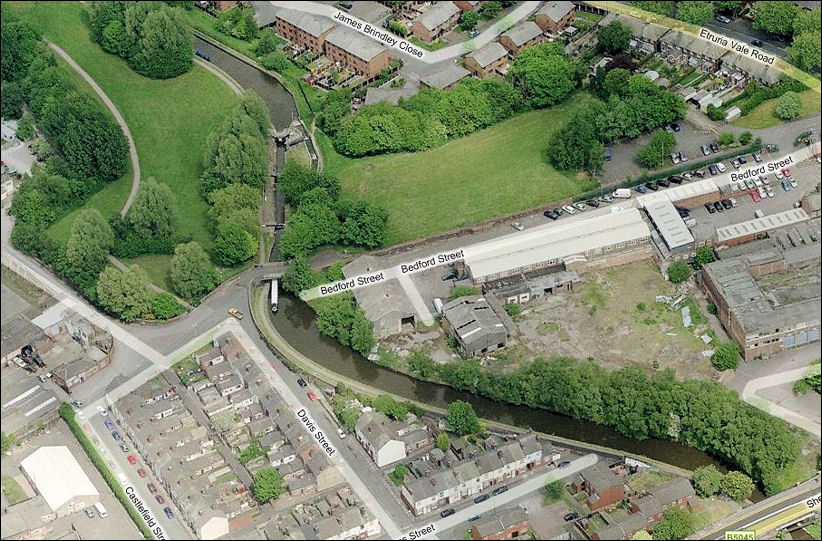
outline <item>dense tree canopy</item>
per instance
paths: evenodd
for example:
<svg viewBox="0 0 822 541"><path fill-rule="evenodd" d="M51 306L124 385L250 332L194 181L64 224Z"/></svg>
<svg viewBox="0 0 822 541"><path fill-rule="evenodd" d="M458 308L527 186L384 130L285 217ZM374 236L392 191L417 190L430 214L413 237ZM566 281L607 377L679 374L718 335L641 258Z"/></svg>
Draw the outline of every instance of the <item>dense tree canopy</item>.
<svg viewBox="0 0 822 541"><path fill-rule="evenodd" d="M315 300L310 303L317 314L316 321L318 332L336 339L341 343L350 347L362 355L367 355L375 343L372 327L361 308L355 304L352 294L340 294Z"/></svg>
<svg viewBox="0 0 822 541"><path fill-rule="evenodd" d="M623 25L618 21L612 21L599 30L597 37L599 47L605 52L612 55L628 50L630 41L633 36L631 29Z"/></svg>
<svg viewBox="0 0 822 541"><path fill-rule="evenodd" d="M158 238L171 237L174 233L177 217L175 196L167 185L158 183L150 177L141 182L140 189L127 215L129 223L136 233L141 236Z"/></svg>
<svg viewBox="0 0 822 541"><path fill-rule="evenodd" d="M124 272L110 266L106 267L100 274L97 286L97 298L100 305L106 310L116 315L125 321L129 322L143 317L150 312L154 295L149 289L150 281L144 270L137 265L133 265Z"/></svg>
<svg viewBox="0 0 822 541"><path fill-rule="evenodd" d="M217 273L204 249L196 241L185 244L181 244L176 247L170 265L170 279L175 292L190 301L194 301L203 295L211 291L220 282Z"/></svg>
<svg viewBox="0 0 822 541"><path fill-rule="evenodd" d="M819 30L796 35L789 50L789 58L799 69L808 71L820 65L820 55L822 55L822 46L819 41L822 41L822 34Z"/></svg>
<svg viewBox="0 0 822 541"><path fill-rule="evenodd" d="M795 118L800 114L802 105L800 96L794 92L787 92L781 96L774 110L774 115L783 120L789 120Z"/></svg>
<svg viewBox="0 0 822 541"><path fill-rule="evenodd" d="M89 208L80 211L72 224L71 232L66 245L67 276L80 285L86 286L94 282L100 272L108 264L108 256L114 241L113 233L109 225L97 209Z"/></svg>
<svg viewBox="0 0 822 541"><path fill-rule="evenodd" d="M3 81L17 81L25 77L29 67L41 45L39 33L36 28L27 22L17 21L4 22L2 24L2 32L0 32L0 73Z"/></svg>
<svg viewBox="0 0 822 541"><path fill-rule="evenodd" d="M788 2L767 0L761 0L756 3L754 14L753 26L779 36L791 36L793 33L794 23L801 9L792 2Z"/></svg>
<svg viewBox="0 0 822 541"><path fill-rule="evenodd" d="M517 88L532 107L545 107L564 101L573 91L577 87L578 79L577 68L564 54L561 48L554 43L545 43L524 49L514 60L509 70L509 77Z"/></svg>
<svg viewBox="0 0 822 541"><path fill-rule="evenodd" d="M723 478L721 484L721 491L729 497L737 502L741 502L749 498L752 494L754 490L754 484L748 476L741 472L732 471L727 473Z"/></svg>
<svg viewBox="0 0 822 541"><path fill-rule="evenodd" d="M446 415L446 419L449 428L457 434L461 436L478 432L480 428L480 424L472 405L467 402L458 400L449 404Z"/></svg>
<svg viewBox="0 0 822 541"><path fill-rule="evenodd" d="M711 359L713 367L721 371L738 368L740 352L739 347L734 341L725 341L716 346L714 353Z"/></svg>
<svg viewBox="0 0 822 541"><path fill-rule="evenodd" d="M701 26L712 19L714 7L712 1L695 1L677 2L677 18L688 23Z"/></svg>
<svg viewBox="0 0 822 541"><path fill-rule="evenodd" d="M668 16L673 16L674 2L672 1L657 1L651 0L649 1L632 1L631 4L640 9L661 15Z"/></svg>
<svg viewBox="0 0 822 541"><path fill-rule="evenodd" d="M694 531L694 519L689 510L676 506L666 510L653 527L653 531L652 535L654 540L677 540L684 539Z"/></svg>
<svg viewBox="0 0 822 541"><path fill-rule="evenodd" d="M693 476L693 481L695 492L702 498L707 498L716 494L721 490L721 486L723 474L712 464L695 469Z"/></svg>
<svg viewBox="0 0 822 541"><path fill-rule="evenodd" d="M19 119L23 113L24 93L22 86L19 82L12 81L2 83L2 92L0 92L0 116L5 119Z"/></svg>
<svg viewBox="0 0 822 541"><path fill-rule="evenodd" d="M332 199L336 199L340 192L340 185L336 177L314 171L311 167L302 164L294 160L287 160L283 166L282 171L278 179L278 186L289 205L297 205L305 192L315 188L323 188Z"/></svg>
<svg viewBox="0 0 822 541"><path fill-rule="evenodd" d="M285 486L279 473L273 467L265 467L257 472L253 478L253 486L252 491L256 500L261 503L266 503L272 500L275 500L285 492Z"/></svg>
<svg viewBox="0 0 822 541"><path fill-rule="evenodd" d="M258 246L257 239L240 225L234 222L226 222L218 227L214 248L217 262L224 266L233 266L249 259L257 252Z"/></svg>
<svg viewBox="0 0 822 541"><path fill-rule="evenodd" d="M663 165L671 152L676 148L676 139L673 134L663 130L659 130L652 135L647 145L637 152L637 158L643 166L650 169L654 169Z"/></svg>

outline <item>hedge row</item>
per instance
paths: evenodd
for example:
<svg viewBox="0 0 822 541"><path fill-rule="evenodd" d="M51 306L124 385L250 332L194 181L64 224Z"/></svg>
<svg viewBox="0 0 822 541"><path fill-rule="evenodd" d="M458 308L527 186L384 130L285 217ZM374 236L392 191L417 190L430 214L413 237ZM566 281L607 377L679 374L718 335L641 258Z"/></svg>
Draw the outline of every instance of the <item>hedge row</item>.
<svg viewBox="0 0 822 541"><path fill-rule="evenodd" d="M119 482L97 451L93 444L77 422L72 407L66 403L62 403L59 409L60 416L64 419L69 426L91 461L93 463L125 509L145 539L153 539L152 533L125 493Z"/></svg>
<svg viewBox="0 0 822 541"><path fill-rule="evenodd" d="M758 143L744 147L740 147L718 155L713 155L701 161L693 162L670 169L641 176L635 179L632 178L621 183L600 188L574 196L572 200L575 202L583 201L611 193L618 188L633 188L639 185L665 178L684 172L706 167L711 164L735 158L741 155L756 152L762 149L763 145Z"/></svg>

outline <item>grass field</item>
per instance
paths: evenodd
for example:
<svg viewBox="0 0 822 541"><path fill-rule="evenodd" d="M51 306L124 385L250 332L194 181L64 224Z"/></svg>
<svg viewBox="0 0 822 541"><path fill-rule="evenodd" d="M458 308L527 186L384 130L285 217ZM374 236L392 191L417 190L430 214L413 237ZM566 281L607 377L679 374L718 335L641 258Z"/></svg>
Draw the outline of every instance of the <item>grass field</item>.
<svg viewBox="0 0 822 541"><path fill-rule="evenodd" d="M153 177L169 186L175 194L180 218L180 233L190 234L208 250L212 246L206 214L207 204L201 197L198 189L205 141L208 135L222 120L237 101L236 96L214 75L196 66L188 74L169 80L153 80L138 75L120 58L107 54L90 41L88 28L83 21L82 6L74 2L9 2L12 11L36 25L48 39L56 43L90 74L120 110L135 140L144 178ZM89 204L97 207L107 216L113 216L125 200L130 189L130 174L102 189ZM72 216L68 215L52 226L50 233L57 239L66 239Z"/></svg>
<svg viewBox="0 0 822 541"><path fill-rule="evenodd" d="M319 143L328 169L340 178L345 196L368 199L382 203L390 213L388 244L395 244L461 227L497 216L501 216L567 197L597 187L596 181L590 179L578 180L573 176L555 170L547 161L546 149L550 133L566 120L572 100L561 106L523 114L491 127L424 152L389 155L352 160L340 158L328 152L327 142L320 139Z"/></svg>
<svg viewBox="0 0 822 541"><path fill-rule="evenodd" d="M754 129L765 128L777 125L784 121L774 116L773 112L778 103L779 99L772 99L764 102L751 111L748 115L739 118L733 124L738 127ZM803 105L799 116L804 116L814 114L820 112L820 97L818 93L812 90L807 90L799 94Z"/></svg>

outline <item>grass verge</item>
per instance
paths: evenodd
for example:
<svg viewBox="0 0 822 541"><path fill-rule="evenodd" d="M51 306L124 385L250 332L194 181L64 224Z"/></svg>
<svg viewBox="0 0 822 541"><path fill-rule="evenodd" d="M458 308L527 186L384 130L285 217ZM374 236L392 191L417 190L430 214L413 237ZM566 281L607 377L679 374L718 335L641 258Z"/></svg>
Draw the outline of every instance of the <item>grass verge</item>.
<svg viewBox="0 0 822 541"><path fill-rule="evenodd" d="M27 20L40 29L45 36L65 50L100 86L119 109L130 129L138 152L143 178L153 177L169 186L175 194L180 218L179 233L190 235L210 251L212 244L206 212L208 206L199 193L199 181L206 138L237 102L236 96L220 79L197 65L187 74L168 80L152 80L136 74L124 60L106 53L89 39L89 31L83 20L83 7L77 2L9 2L10 9L22 19ZM109 214L127 198L130 182L120 179L97 194L90 204L99 206ZM67 237L68 217L54 224L51 232L58 240Z"/></svg>
<svg viewBox="0 0 822 541"><path fill-rule="evenodd" d="M26 499L25 493L15 479L7 475L3 475L0 478L0 484L2 484L2 492L7 500L9 505L12 506Z"/></svg>
<svg viewBox="0 0 822 541"><path fill-rule="evenodd" d="M424 152L387 155L357 159L340 160L326 153L327 143L319 138L327 169L339 177L343 187L343 197L372 200L381 203L390 213L387 245L395 244L466 226L483 220L524 210L555 201L595 188L598 184L589 177L579 180L572 175L558 171L549 164L545 153L552 131L565 122L575 99L550 109L529 112Z"/></svg>
<svg viewBox="0 0 822 541"><path fill-rule="evenodd" d="M779 99L775 99L767 100L756 107L747 115L741 117L732 123L740 128L758 129L765 128L781 124L783 121L774 115L774 111L778 103ZM805 116L819 113L821 108L819 94L813 90L807 90L799 94L800 96L802 105L799 116Z"/></svg>
<svg viewBox="0 0 822 541"><path fill-rule="evenodd" d="M152 533L125 493L124 489L117 480L75 418L75 414L70 404L62 403L59 409L60 416L64 419L91 461L93 463L125 509L145 539L153 539Z"/></svg>

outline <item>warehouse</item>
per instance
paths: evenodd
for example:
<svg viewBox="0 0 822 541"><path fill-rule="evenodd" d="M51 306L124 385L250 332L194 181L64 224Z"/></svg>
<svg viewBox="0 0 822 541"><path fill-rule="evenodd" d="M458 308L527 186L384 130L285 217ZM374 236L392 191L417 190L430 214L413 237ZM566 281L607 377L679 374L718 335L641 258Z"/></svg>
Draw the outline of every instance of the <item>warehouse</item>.
<svg viewBox="0 0 822 541"><path fill-rule="evenodd" d="M659 201L646 205L645 210L650 218L664 245L660 246L663 257L675 256L689 253L695 249L695 239L670 201Z"/></svg>
<svg viewBox="0 0 822 541"><path fill-rule="evenodd" d="M443 326L448 333L453 336L463 354L467 356L473 356L482 355L506 347L508 333L506 328L499 316L485 298L479 295L470 295L455 299L445 304L442 309L443 319Z"/></svg>
<svg viewBox="0 0 822 541"><path fill-rule="evenodd" d="M650 239L651 231L637 209L627 209L609 213L604 212L566 221L562 223L548 224L518 233L511 234L466 248L465 253L465 264L474 283L479 284L537 270L548 272L567 270L588 271L650 258L652 254Z"/></svg>
<svg viewBox="0 0 822 541"><path fill-rule="evenodd" d="M100 501L100 495L67 446L46 446L40 448L21 461L21 468L30 482L43 497L54 515L52 519L75 513Z"/></svg>

